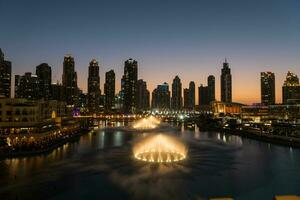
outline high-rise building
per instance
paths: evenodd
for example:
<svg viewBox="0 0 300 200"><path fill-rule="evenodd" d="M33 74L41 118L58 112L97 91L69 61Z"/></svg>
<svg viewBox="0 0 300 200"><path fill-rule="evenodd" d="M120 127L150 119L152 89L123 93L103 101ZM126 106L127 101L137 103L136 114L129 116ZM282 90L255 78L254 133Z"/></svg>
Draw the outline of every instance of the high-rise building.
<svg viewBox="0 0 300 200"><path fill-rule="evenodd" d="M177 75L173 80L172 87L172 91L171 104L171 108L174 110L180 110L182 107L182 86L180 78Z"/></svg>
<svg viewBox="0 0 300 200"><path fill-rule="evenodd" d="M188 103L189 101L188 105L188 109L189 109L193 110L195 107L195 85L194 81L191 81L189 84L189 96Z"/></svg>
<svg viewBox="0 0 300 200"><path fill-rule="evenodd" d="M54 100L61 101L65 101L65 95L64 97L65 90L64 86L57 81L57 83L52 83L51 86L51 99Z"/></svg>
<svg viewBox="0 0 300 200"><path fill-rule="evenodd" d="M167 84L166 82L161 85L158 85L156 89L153 90L152 95L152 102L151 104L152 108L163 109L170 109L170 94L168 82Z"/></svg>
<svg viewBox="0 0 300 200"><path fill-rule="evenodd" d="M190 107L190 98L189 94L190 96L189 92L189 88L184 88L183 91L183 98L184 102L183 100L184 106L182 106L186 109L189 109Z"/></svg>
<svg viewBox="0 0 300 200"><path fill-rule="evenodd" d="M130 58L131 59L129 59L125 61L124 70L124 74L122 79L124 83L123 92L124 92L123 105L123 109L125 113L134 113L136 110L136 94L138 75L138 65L137 61Z"/></svg>
<svg viewBox="0 0 300 200"><path fill-rule="evenodd" d="M0 98L1 96L9 98L11 95L11 62L6 60L4 60L4 55L0 47Z"/></svg>
<svg viewBox="0 0 300 200"><path fill-rule="evenodd" d="M42 63L36 67L36 74L38 78L39 84L39 95L38 93L39 99L43 99L47 100L51 98L51 84L52 80L51 67L46 63Z"/></svg>
<svg viewBox="0 0 300 200"><path fill-rule="evenodd" d="M211 76L208 76L207 81L208 89L208 93L209 103L210 103L214 101L215 101L215 77L213 75L209 75Z"/></svg>
<svg viewBox="0 0 300 200"><path fill-rule="evenodd" d="M229 67L229 62L228 64L227 59L225 59L225 63L224 61L223 66L221 74L221 100L222 102L226 102L228 103L232 102L232 82L231 69Z"/></svg>
<svg viewBox="0 0 300 200"><path fill-rule="evenodd" d="M30 72L26 72L23 76L17 75L15 77L15 98L23 98L31 100L35 100L39 99L39 83L37 75L35 75Z"/></svg>
<svg viewBox="0 0 300 200"><path fill-rule="evenodd" d="M149 109L150 107L150 95L148 89L147 91L147 86L146 82L142 79L141 79L137 81L137 100L136 109L139 111L144 111Z"/></svg>
<svg viewBox="0 0 300 200"><path fill-rule="evenodd" d="M106 72L105 77L104 94L105 92L105 110L108 111L108 112L113 110L114 108L115 110L115 74L114 70L109 70L111 71Z"/></svg>
<svg viewBox="0 0 300 200"><path fill-rule="evenodd" d="M88 95L87 93L88 108L90 113L96 113L99 111L100 95L100 81L99 70L99 66L98 62L94 59L89 63L88 72Z"/></svg>
<svg viewBox="0 0 300 200"><path fill-rule="evenodd" d="M293 104L295 101L298 102L300 101L300 88L299 79L297 75L289 71L288 71L285 82L284 83L282 87L282 98L283 104Z"/></svg>
<svg viewBox="0 0 300 200"><path fill-rule="evenodd" d="M77 91L78 93L77 80L77 74L75 71L75 64L74 59L71 55L67 55L64 57L63 68L62 83L65 89L65 100L67 103L67 105L71 105L72 106L76 105L78 100L78 96Z"/></svg>
<svg viewBox="0 0 300 200"><path fill-rule="evenodd" d="M261 103L264 105L271 105L275 104L275 77L274 73L270 72L261 72Z"/></svg>
<svg viewBox="0 0 300 200"><path fill-rule="evenodd" d="M209 105L210 101L209 103L209 87L207 86L203 86L202 83L198 89L199 99L198 98L199 102L199 106L205 106Z"/></svg>

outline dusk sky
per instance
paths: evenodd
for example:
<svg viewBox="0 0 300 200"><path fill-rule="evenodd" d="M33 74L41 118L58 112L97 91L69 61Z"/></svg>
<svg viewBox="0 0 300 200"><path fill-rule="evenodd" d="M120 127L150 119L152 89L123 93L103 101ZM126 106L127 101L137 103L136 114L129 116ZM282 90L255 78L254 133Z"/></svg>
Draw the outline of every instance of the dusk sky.
<svg viewBox="0 0 300 200"><path fill-rule="evenodd" d="M124 61L129 58L137 59L139 66L139 77L147 81L148 89L152 92L153 88L165 81L171 85L174 75L179 75L183 83L183 88L188 87L188 82L194 80L197 87L202 83L206 85L207 76L211 74L216 76L216 98L220 100L220 73L223 61L226 56L232 69L233 83L233 101L245 103L260 102L260 71L271 71L275 73L276 79L276 101L281 103L281 87L288 69L300 76L300 0L232 0L158 1L150 0L146 1L140 0L133 1L127 0L94 1L56 0L47 1L39 0L0 0L0 47L3 51L7 60L12 61L13 75L22 74L27 71L34 72L37 65L46 61L52 68L53 82L61 81L63 56L68 53L72 54L75 59L75 67L78 74L79 87L85 91L87 87L87 75L89 62L94 58L98 60L101 66L100 70L101 88L103 93L104 76L105 72L114 69L117 75L116 79L117 92L120 88L120 79L123 73Z"/></svg>

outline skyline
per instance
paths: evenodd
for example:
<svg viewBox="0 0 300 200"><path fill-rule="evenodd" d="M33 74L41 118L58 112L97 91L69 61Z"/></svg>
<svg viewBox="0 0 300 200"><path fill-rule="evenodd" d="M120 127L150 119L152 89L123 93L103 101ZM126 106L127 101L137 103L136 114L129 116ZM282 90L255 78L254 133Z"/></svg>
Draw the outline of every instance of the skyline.
<svg viewBox="0 0 300 200"><path fill-rule="evenodd" d="M72 9L68 9L70 1L57 1L41 3L37 1L21 2L12 1L6 2L0 0L0 7L5 9L1 11L0 16L3 20L2 24L5 29L0 34L0 43L6 59L12 61L13 76L27 72L33 72L36 66L43 62L48 63L53 69L53 81L61 80L63 56L70 52L75 58L75 68L78 74L78 85L85 93L87 89L87 76L89 63L94 57L100 63L100 82L102 94L105 76L105 72L114 69L116 73L116 90L120 91L120 80L123 73L124 61L131 57L139 62L139 78L146 80L149 91L165 81L171 84L174 77L178 75L182 81L183 88L187 88L190 81L195 81L196 87L206 83L207 76L211 74L216 77L216 98L220 100L220 73L223 60L227 57L232 71L233 83L233 101L250 104L260 102L260 72L265 71L275 72L276 82L276 103L281 102L281 88L286 75L289 70L299 75L299 68L300 62L297 58L297 53L300 49L300 42L298 38L300 31L298 20L300 16L298 9L300 5L300 1L263 1L240 2L232 0L216 4L203 1L199 2L193 1L186 3L180 2L168 3L148 2L144 4L132 1L128 3L120 2L116 5L109 2L72 3ZM11 15L12 9L15 14Z"/></svg>

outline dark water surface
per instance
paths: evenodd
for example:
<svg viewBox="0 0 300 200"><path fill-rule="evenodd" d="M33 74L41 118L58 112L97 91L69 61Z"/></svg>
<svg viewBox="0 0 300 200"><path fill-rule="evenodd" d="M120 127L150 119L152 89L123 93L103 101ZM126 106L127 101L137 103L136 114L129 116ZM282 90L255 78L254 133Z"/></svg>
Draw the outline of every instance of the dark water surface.
<svg viewBox="0 0 300 200"><path fill-rule="evenodd" d="M132 147L135 141L150 133L134 131L129 128L105 128L82 136L78 142L68 143L47 154L22 158L0 160L0 199L143 199L204 199L212 197L230 196L236 199L271 199L276 194L300 194L300 150L266 143L230 135L226 135L215 132L200 132L197 127L188 129L183 127L165 127L152 132L157 133L163 133L174 134L189 146L187 159L179 163L165 164L149 164L133 159ZM116 126L123 126L119 122Z"/></svg>

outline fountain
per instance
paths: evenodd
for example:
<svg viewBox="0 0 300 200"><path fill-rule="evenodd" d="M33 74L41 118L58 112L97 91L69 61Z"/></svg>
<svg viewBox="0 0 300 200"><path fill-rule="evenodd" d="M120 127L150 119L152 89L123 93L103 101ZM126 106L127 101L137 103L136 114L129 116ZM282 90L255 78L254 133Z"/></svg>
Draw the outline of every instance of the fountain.
<svg viewBox="0 0 300 200"><path fill-rule="evenodd" d="M160 123L160 121L156 118L152 116L148 116L150 117L144 118L142 119L137 121L133 126L133 128L138 129L144 129L142 130L149 129L153 129L157 127Z"/></svg>
<svg viewBox="0 0 300 200"><path fill-rule="evenodd" d="M134 155L135 158L142 161L148 162L163 163L167 163L176 162L185 159L187 154L187 150L186 146L177 139L175 137L166 135L158 134L156 135L151 135L145 138L141 141L134 145L133 149Z"/></svg>

